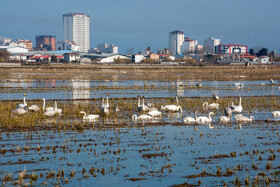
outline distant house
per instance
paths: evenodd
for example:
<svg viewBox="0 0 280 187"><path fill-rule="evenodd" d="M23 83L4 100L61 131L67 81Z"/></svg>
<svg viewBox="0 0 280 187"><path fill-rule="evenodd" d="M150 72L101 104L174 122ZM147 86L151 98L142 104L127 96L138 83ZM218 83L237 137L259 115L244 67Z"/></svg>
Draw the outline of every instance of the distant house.
<svg viewBox="0 0 280 187"><path fill-rule="evenodd" d="M155 60L159 60L161 58L159 56L161 55L157 54L152 53L149 55L150 59Z"/></svg>
<svg viewBox="0 0 280 187"><path fill-rule="evenodd" d="M258 58L257 62L261 64L268 64L269 62L269 57L267 56L262 56Z"/></svg>
<svg viewBox="0 0 280 187"><path fill-rule="evenodd" d="M136 63L138 63L144 60L145 59L144 55L138 54L136 54L132 56L132 61Z"/></svg>
<svg viewBox="0 0 280 187"><path fill-rule="evenodd" d="M88 58L92 59L90 60L95 60L99 63L112 63L117 59L129 59L129 58L123 55L116 54L112 53L95 53L91 54L87 54L83 55L83 57Z"/></svg>
<svg viewBox="0 0 280 187"><path fill-rule="evenodd" d="M15 46L0 46L0 50L4 50L9 52L11 54L10 59L11 60L21 60L19 61L25 60L28 58L26 57L28 52L28 49L23 47Z"/></svg>
<svg viewBox="0 0 280 187"><path fill-rule="evenodd" d="M66 53L62 56L64 56L64 60L67 62L79 62L80 60L80 54L78 53L72 52L74 53Z"/></svg>

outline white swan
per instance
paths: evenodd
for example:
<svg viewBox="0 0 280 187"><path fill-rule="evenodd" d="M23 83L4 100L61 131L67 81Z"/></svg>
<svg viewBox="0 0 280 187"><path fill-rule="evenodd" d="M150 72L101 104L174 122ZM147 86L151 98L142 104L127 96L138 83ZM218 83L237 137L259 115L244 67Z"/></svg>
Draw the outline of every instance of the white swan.
<svg viewBox="0 0 280 187"><path fill-rule="evenodd" d="M231 118L228 116L220 116L219 119L220 123L227 123L231 121Z"/></svg>
<svg viewBox="0 0 280 187"><path fill-rule="evenodd" d="M146 104L145 106L144 100L144 96L142 100L142 106L140 103L140 96L138 96L138 111L141 112L146 112L150 110L150 109Z"/></svg>
<svg viewBox="0 0 280 187"><path fill-rule="evenodd" d="M197 121L196 112L195 110L194 113L194 118L192 117L185 117L183 120L185 124L192 124L196 122Z"/></svg>
<svg viewBox="0 0 280 187"><path fill-rule="evenodd" d="M23 109L27 106L26 99L25 101L26 94L24 94L23 97L23 103L20 104L16 107L18 108L22 108Z"/></svg>
<svg viewBox="0 0 280 187"><path fill-rule="evenodd" d="M109 108L108 95L107 93L106 104L105 102L103 97L102 96L102 101L100 109L103 114L105 115L109 115L110 113Z"/></svg>
<svg viewBox="0 0 280 187"><path fill-rule="evenodd" d="M54 107L48 107L43 114L44 115L50 117L56 115L54 114L58 114L61 115L62 111L62 109L58 109L57 107L57 103L55 100ZM43 111L45 108L43 104L43 106ZM45 101L44 102L45 104Z"/></svg>
<svg viewBox="0 0 280 187"><path fill-rule="evenodd" d="M18 115L20 115L24 114L28 112L28 107L26 106L23 108L17 108L12 111L12 113L14 113Z"/></svg>
<svg viewBox="0 0 280 187"><path fill-rule="evenodd" d="M272 112L271 112L273 116L280 116L280 111L274 111Z"/></svg>
<svg viewBox="0 0 280 187"><path fill-rule="evenodd" d="M243 108L241 104L241 97L239 97L239 105L235 106L234 104L232 107L233 112L241 113L243 110Z"/></svg>
<svg viewBox="0 0 280 187"><path fill-rule="evenodd" d="M29 110L34 111L39 111L40 109L40 107L36 105L31 105L29 108Z"/></svg>
<svg viewBox="0 0 280 187"><path fill-rule="evenodd" d="M235 120L237 123L240 122L253 122L254 118L252 115L250 118L249 118L245 116L239 115L241 116L235 116Z"/></svg>
<svg viewBox="0 0 280 187"><path fill-rule="evenodd" d="M203 108L204 110L208 108L213 109L218 109L219 108L219 104L218 103L214 103L208 104L208 102L204 102L203 104Z"/></svg>
<svg viewBox="0 0 280 187"><path fill-rule="evenodd" d="M147 120L152 120L152 116L144 114L142 115L137 116L135 113L132 117L133 122L134 121L138 121L137 120L141 121L144 120L142 121Z"/></svg>
<svg viewBox="0 0 280 187"><path fill-rule="evenodd" d="M161 117L161 112L157 110L152 110L147 113L147 114L153 117Z"/></svg>
<svg viewBox="0 0 280 187"><path fill-rule="evenodd" d="M270 79L270 83L272 83L273 85L274 81L273 79L272 79Z"/></svg>
<svg viewBox="0 0 280 187"><path fill-rule="evenodd" d="M109 110L109 105L108 98L109 94L108 93L106 97L106 101L105 108L106 106Z"/></svg>
<svg viewBox="0 0 280 187"><path fill-rule="evenodd" d="M34 111L39 111L40 109L40 107L36 105L31 105L29 108L29 110Z"/></svg>
<svg viewBox="0 0 280 187"><path fill-rule="evenodd" d="M211 115L214 115L213 111L212 113L211 111L208 115L208 117L204 116L197 117L197 121L195 122L202 124L213 122L212 121Z"/></svg>
<svg viewBox="0 0 280 187"><path fill-rule="evenodd" d="M49 107L45 108L45 98L41 99L43 100L43 111L50 111L54 110L54 107Z"/></svg>
<svg viewBox="0 0 280 187"><path fill-rule="evenodd" d="M181 111L179 112L183 113L182 107L181 106L173 105L167 105L163 106L162 104L161 109L162 111L177 112Z"/></svg>
<svg viewBox="0 0 280 187"><path fill-rule="evenodd" d="M86 115L86 112L82 111L79 112L83 114L84 114L83 119L84 122L92 122L99 118L99 115L96 115L92 114Z"/></svg>
<svg viewBox="0 0 280 187"><path fill-rule="evenodd" d="M60 116L62 112L62 109L57 108L57 102L55 100L54 108L55 112L59 114Z"/></svg>

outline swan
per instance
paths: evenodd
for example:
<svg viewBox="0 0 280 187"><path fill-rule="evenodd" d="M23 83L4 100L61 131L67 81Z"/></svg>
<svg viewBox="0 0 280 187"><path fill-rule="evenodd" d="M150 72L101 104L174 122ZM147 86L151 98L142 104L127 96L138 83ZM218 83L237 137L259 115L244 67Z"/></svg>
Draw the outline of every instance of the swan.
<svg viewBox="0 0 280 187"><path fill-rule="evenodd" d="M44 110L46 111L42 114L49 117L51 116L55 116L53 115L57 114L61 115L62 111L62 109L58 109L57 107L57 103L55 100L54 107L50 107L46 108L49 110ZM43 111L45 107L44 106L43 104ZM53 108L52 110L50 109Z"/></svg>
<svg viewBox="0 0 280 187"><path fill-rule="evenodd" d="M232 114L232 110L230 106L229 107L229 103L228 102L227 106L224 111L226 116L231 116Z"/></svg>
<svg viewBox="0 0 280 187"><path fill-rule="evenodd" d="M209 117L203 116L197 117L197 123L199 123L203 124L212 122L212 120L211 115L215 115L214 114L213 112L210 112L208 116Z"/></svg>
<svg viewBox="0 0 280 187"><path fill-rule="evenodd" d="M145 106L144 100L144 96L142 100L142 106L140 103L139 105L140 101L140 97L138 97L138 110L140 112L146 112L150 110L150 109L146 104Z"/></svg>
<svg viewBox="0 0 280 187"><path fill-rule="evenodd" d="M219 119L220 123L227 123L231 121L231 120L230 116L220 116Z"/></svg>
<svg viewBox="0 0 280 187"><path fill-rule="evenodd" d="M23 103L20 104L16 107L18 108L22 108L23 109L27 106L26 99L25 101L26 94L24 94L23 97Z"/></svg>
<svg viewBox="0 0 280 187"><path fill-rule="evenodd" d="M31 105L29 108L29 110L34 111L39 111L40 109L40 107L36 105Z"/></svg>
<svg viewBox="0 0 280 187"><path fill-rule="evenodd" d="M43 110L46 111L50 111L54 110L54 107L49 107L45 108L45 98L41 99L43 100Z"/></svg>
<svg viewBox="0 0 280 187"><path fill-rule="evenodd" d="M233 112L241 113L243 110L243 108L241 104L241 97L239 97L239 105L235 106L234 104L232 107Z"/></svg>
<svg viewBox="0 0 280 187"><path fill-rule="evenodd" d="M219 104L218 103L214 103L208 104L208 102L204 102L203 105L203 109L208 109L206 108L214 109L218 109L219 108Z"/></svg>
<svg viewBox="0 0 280 187"><path fill-rule="evenodd" d="M109 104L108 99L109 94L107 94L105 107L109 108Z"/></svg>
<svg viewBox="0 0 280 187"><path fill-rule="evenodd" d="M198 87L202 87L202 84L201 83L197 83L196 86Z"/></svg>
<svg viewBox="0 0 280 187"><path fill-rule="evenodd" d="M241 116L235 116L235 121L238 122L253 122L254 118L252 115L250 118L249 118L245 116L239 115Z"/></svg>
<svg viewBox="0 0 280 187"><path fill-rule="evenodd" d="M62 112L62 109L57 108L57 102L55 100L54 108L55 112L59 114L60 116Z"/></svg>
<svg viewBox="0 0 280 187"><path fill-rule="evenodd" d="M174 112L179 112L179 110L182 114L183 112L182 107L181 106L173 105L167 105L163 106L162 104L161 109L161 110L165 111Z"/></svg>
<svg viewBox="0 0 280 187"><path fill-rule="evenodd" d="M196 122L197 121L196 112L195 110L194 113L194 118L192 117L185 117L183 120L185 124L191 124Z"/></svg>
<svg viewBox="0 0 280 187"><path fill-rule="evenodd" d="M28 112L28 106L23 107L25 108L17 108L12 111L12 113L14 113L18 115L20 115L24 114Z"/></svg>
<svg viewBox="0 0 280 187"><path fill-rule="evenodd" d="M34 111L39 111L40 110L39 106L35 105L31 105L29 108L29 110Z"/></svg>
<svg viewBox="0 0 280 187"><path fill-rule="evenodd" d="M280 111L274 111L272 112L271 112L273 116L280 116Z"/></svg>
<svg viewBox="0 0 280 187"><path fill-rule="evenodd" d="M137 116L135 113L132 117L132 120L135 121L140 120L138 121L147 120L151 120L152 118L152 116L144 114L142 115Z"/></svg>
<svg viewBox="0 0 280 187"><path fill-rule="evenodd" d="M147 114L153 117L161 117L161 112L157 110L152 110L147 113Z"/></svg>
<svg viewBox="0 0 280 187"><path fill-rule="evenodd" d="M274 81L273 79L272 79L270 79L270 83L272 83L273 85Z"/></svg>
<svg viewBox="0 0 280 187"><path fill-rule="evenodd" d="M86 112L82 111L79 112L83 114L84 114L83 119L84 122L92 122L99 118L99 115L96 115L92 114L86 115Z"/></svg>

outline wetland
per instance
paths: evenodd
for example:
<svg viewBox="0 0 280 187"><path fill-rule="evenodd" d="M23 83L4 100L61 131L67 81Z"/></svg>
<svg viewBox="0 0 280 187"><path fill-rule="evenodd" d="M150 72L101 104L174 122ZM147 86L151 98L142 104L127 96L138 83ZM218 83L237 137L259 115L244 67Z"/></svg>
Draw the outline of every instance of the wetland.
<svg viewBox="0 0 280 187"><path fill-rule="evenodd" d="M93 66L66 66L0 68L0 181L2 185L40 185L83 186L87 185L102 186L180 186L250 185L255 186L278 185L280 178L280 151L279 118L272 116L271 111L280 111L280 66L254 66L250 67L232 66ZM160 111L162 105L181 105L183 113L172 113L161 110L161 116L147 120L133 120L131 116L145 114L138 109L138 96L145 97L146 103L151 103ZM236 123L235 116L241 115L234 112L230 123L219 123L219 116L224 116L224 109L230 104L238 104L238 97L242 97L243 116L254 116L254 121L247 123ZM185 124L183 119L188 116L193 116L195 110L198 116L208 116L209 112L214 112L211 124ZM23 101L24 93L28 107L35 104L41 108L36 112L29 111L21 115L16 114L12 111ZM43 98L46 98L46 107L52 107L56 100L58 108L62 109L62 113L47 118L43 110ZM101 108L102 98L108 97L110 114L104 114ZM84 120L80 111L84 111L88 114L97 114L99 118L89 122ZM220 104L218 109L203 108L203 102ZM220 99L213 99L214 93Z"/></svg>

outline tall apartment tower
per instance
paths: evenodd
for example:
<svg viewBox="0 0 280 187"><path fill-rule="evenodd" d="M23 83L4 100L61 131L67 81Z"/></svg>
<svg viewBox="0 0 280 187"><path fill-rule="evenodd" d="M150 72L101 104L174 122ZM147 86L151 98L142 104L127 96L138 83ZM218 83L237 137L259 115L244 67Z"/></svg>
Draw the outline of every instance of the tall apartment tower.
<svg viewBox="0 0 280 187"><path fill-rule="evenodd" d="M214 54L215 52L215 47L219 45L220 45L220 39L216 39L212 37L211 38L205 39L204 42L204 46L205 52L207 52L209 54Z"/></svg>
<svg viewBox="0 0 280 187"><path fill-rule="evenodd" d="M169 47L171 54L181 54L181 47L184 41L184 33L180 31L176 30L172 32L170 32L169 37Z"/></svg>
<svg viewBox="0 0 280 187"><path fill-rule="evenodd" d="M50 35L37 35L36 38L36 50L40 50L55 51L56 49L56 36Z"/></svg>
<svg viewBox="0 0 280 187"><path fill-rule="evenodd" d="M90 48L90 16L82 13L69 13L63 15L63 21L64 37L64 41L73 41L78 45L80 46L80 51L83 52L88 52L88 51Z"/></svg>

